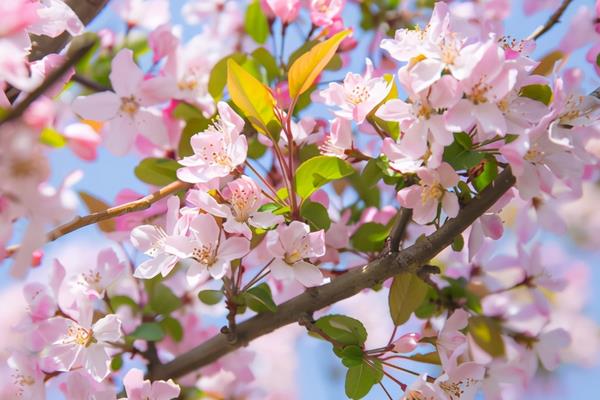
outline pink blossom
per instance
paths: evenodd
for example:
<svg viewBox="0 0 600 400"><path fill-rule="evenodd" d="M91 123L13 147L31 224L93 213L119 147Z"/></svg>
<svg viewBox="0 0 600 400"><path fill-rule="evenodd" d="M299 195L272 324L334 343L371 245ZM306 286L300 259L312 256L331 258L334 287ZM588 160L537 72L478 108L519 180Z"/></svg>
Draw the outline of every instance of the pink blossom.
<svg viewBox="0 0 600 400"><path fill-rule="evenodd" d="M60 390L64 395L66 400L79 400L83 399L92 400L115 400L116 396L115 385L108 382L99 382L91 378L89 374L80 370L68 372L66 380L59 385Z"/></svg>
<svg viewBox="0 0 600 400"><path fill-rule="evenodd" d="M413 209L413 219L420 224L425 224L432 221L436 214L438 206L440 203L445 213L450 217L454 217L458 214L459 208L458 199L455 193L451 192L447 192L446 188L453 187L458 183L459 177L449 164L443 162L436 170L423 168L416 172L421 182L417 185L413 185L398 192L398 200L401 206Z"/></svg>
<svg viewBox="0 0 600 400"><path fill-rule="evenodd" d="M205 214L200 214L192 219L190 223L190 230L192 238L185 240L181 240L173 245L181 258L190 258L194 261L187 273L188 281L192 287L198 283L207 272L215 279L221 279L229 270L231 262L244 256L250 251L250 243L247 239L240 237L235 237L225 238L225 235L212 216Z"/></svg>
<svg viewBox="0 0 600 400"><path fill-rule="evenodd" d="M97 155L97 148L100 142L100 136L89 124L81 123L74 123L69 125L64 129L63 134L67 141L68 145L74 153L82 159L88 161L92 161L96 159Z"/></svg>
<svg viewBox="0 0 600 400"><path fill-rule="evenodd" d="M131 368L122 380L128 397L121 400L169 400L178 397L180 393L180 387L170 379L166 381L161 380L152 382L149 380L144 380L144 375L142 371L136 368Z"/></svg>
<svg viewBox="0 0 600 400"><path fill-rule="evenodd" d="M335 19L339 18L343 9L344 9L346 0L310 0L309 6L310 12L310 19L315 26L327 26L332 24Z"/></svg>
<svg viewBox="0 0 600 400"><path fill-rule="evenodd" d="M181 258L180 253L174 246L181 241L189 240L185 235L187 234L189 223L186 218L178 218L179 214L179 200L175 195L168 200L166 229L153 225L145 225L139 226L131 231L131 242L136 248L152 258L143 262L139 265L134 273L134 277L146 279L152 278L160 273L164 276L167 276Z"/></svg>
<svg viewBox="0 0 600 400"><path fill-rule="evenodd" d="M239 165L245 161L248 146L245 135L240 135L245 122L224 102L219 102L218 106L220 118L205 131L195 135L191 139L191 144L194 151L194 155L186 157L178 162L184 166L177 171L178 178L186 182L195 183L207 182L213 179L227 176Z"/></svg>
<svg viewBox="0 0 600 400"><path fill-rule="evenodd" d="M388 158L390 167L395 170L401 173L415 173L422 167L423 161L420 159L415 159L406 154L406 149L391 138L385 138L381 150L384 155Z"/></svg>
<svg viewBox="0 0 600 400"><path fill-rule="evenodd" d="M363 76L353 73L347 73L342 86L335 82L329 84L328 88L320 92L319 95L327 105L334 105L340 108L334 113L343 119L353 120L358 123L362 123L370 112L380 103L383 101L391 89L391 84L388 84L384 78L380 77L372 77L373 73L373 66L371 61L367 58L366 63L366 70Z"/></svg>
<svg viewBox="0 0 600 400"><path fill-rule="evenodd" d="M72 36L76 36L82 33L84 26L75 12L61 0L40 0L37 6L37 12L38 20L28 27L28 31L33 34L40 35L44 35L52 37L56 37L66 31Z"/></svg>
<svg viewBox="0 0 600 400"><path fill-rule="evenodd" d="M41 332L47 339L49 344L45 352L45 359L54 363L58 371L68 371L77 367L82 367L98 382L102 381L109 373L109 365L111 357L107 352L111 342L116 342L122 338L121 321L113 314L106 316L91 324L92 314L91 312L84 312L78 321L61 317L51 318L40 325Z"/></svg>
<svg viewBox="0 0 600 400"><path fill-rule="evenodd" d="M12 385L11 389L13 397L18 399L29 400L46 399L46 393L44 379L45 376L40 367L37 357L20 352L15 352L8 358L7 363L11 370Z"/></svg>
<svg viewBox="0 0 600 400"><path fill-rule="evenodd" d="M338 117L330 121L331 131L329 135L325 137L324 141L319 147L322 154L327 155L335 156L343 159L347 159L346 151L351 150L353 146L353 139L351 121Z"/></svg>
<svg viewBox="0 0 600 400"><path fill-rule="evenodd" d="M88 271L79 274L74 285L76 290L80 290L84 294L90 299L101 299L105 296L106 290L120 278L125 271L126 267L126 263L119 260L116 254L112 248L102 249L98 254L96 266Z"/></svg>
<svg viewBox="0 0 600 400"><path fill-rule="evenodd" d="M223 191L223 197L229 204L229 206L217 203L215 199L206 192L199 190L190 191L188 195L188 201L200 209L205 211L215 216L221 217L227 219L223 225L224 230L229 233L241 234L250 240L252 233L248 225L258 228L267 229L279 223L283 222L283 217L275 215L267 211L259 211L259 209L265 202L261 190L254 180L246 176L241 177L229 183Z"/></svg>
<svg viewBox="0 0 600 400"><path fill-rule="evenodd" d="M550 371L556 369L561 361L560 352L570 344L571 340L570 335L564 329L559 328L551 330L547 330L541 333L534 344L533 348L545 369Z"/></svg>
<svg viewBox="0 0 600 400"><path fill-rule="evenodd" d="M324 231L311 232L308 225L298 221L293 221L288 225L279 225L277 229L273 231L269 231L266 238L268 251L275 258L270 266L271 272L276 279L287 280L295 279L305 286L316 286L322 283L322 274L318 267L303 260L310 257L319 257L325 255Z"/></svg>
<svg viewBox="0 0 600 400"><path fill-rule="evenodd" d="M22 32L29 26L38 20L37 9L38 5L28 0L14 0L0 3L0 13L3 17L3 23L1 28L0 26L0 37L7 37Z"/></svg>
<svg viewBox="0 0 600 400"><path fill-rule="evenodd" d="M150 81L144 81L144 72L134 63L132 50L123 49L113 58L110 79L115 92L108 91L97 93L84 97L80 96L75 99L72 106L74 111L84 118L97 121L107 121L107 125L104 130L104 139L106 147L117 155L124 155L130 150L134 142L136 134L141 134L158 146L164 145L168 143L166 128L158 111L147 107L153 103L147 89Z"/></svg>
<svg viewBox="0 0 600 400"><path fill-rule="evenodd" d="M410 353L414 351L418 347L421 337L420 333L412 332L402 336L393 342L393 351L399 353Z"/></svg>
<svg viewBox="0 0 600 400"><path fill-rule="evenodd" d="M148 35L148 44L153 53L153 62L157 62L172 53L176 49L179 44L179 38L174 31L174 29L168 24L164 24L159 26Z"/></svg>
<svg viewBox="0 0 600 400"><path fill-rule="evenodd" d="M459 364L458 358L462 356L468 348L466 343L453 351L449 358L445 358L444 353L441 354L444 373L435 379L433 386L435 391L440 398L452 398L458 394L461 400L474 400L485 374L486 370L484 366L471 361L464 362Z"/></svg>
<svg viewBox="0 0 600 400"><path fill-rule="evenodd" d="M261 5L263 9L267 15L274 16L280 18L283 23L288 24L294 21L297 17L300 10L302 4L300 0L261 0Z"/></svg>
<svg viewBox="0 0 600 400"><path fill-rule="evenodd" d="M120 0L114 7L117 13L126 21L129 26L140 26L147 29L152 30L163 24L167 23L170 19L169 4L168 0Z"/></svg>

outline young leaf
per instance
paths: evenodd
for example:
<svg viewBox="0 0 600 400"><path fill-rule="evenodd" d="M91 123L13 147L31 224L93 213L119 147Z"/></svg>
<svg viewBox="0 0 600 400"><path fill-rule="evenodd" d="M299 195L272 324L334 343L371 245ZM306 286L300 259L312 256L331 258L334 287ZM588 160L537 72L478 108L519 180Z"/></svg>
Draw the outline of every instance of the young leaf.
<svg viewBox="0 0 600 400"><path fill-rule="evenodd" d="M389 234L390 229L384 225L374 222L369 222L360 226L355 232L351 238L351 242L356 250L367 252L379 251L383 248L385 241Z"/></svg>
<svg viewBox="0 0 600 400"><path fill-rule="evenodd" d="M84 191L79 191L78 193L81 199L85 204L89 211L93 213L103 211L109 208L109 205L92 195ZM97 223L100 230L104 232L114 232L116 227L114 219L110 219L108 220L101 221Z"/></svg>
<svg viewBox="0 0 600 400"><path fill-rule="evenodd" d="M158 186L163 186L171 183L177 180L176 170L181 166L175 161L171 159L161 158L146 158L139 163L134 170L134 172L137 178L146 183Z"/></svg>
<svg viewBox="0 0 600 400"><path fill-rule="evenodd" d="M498 173L498 168L496 159L493 157L489 157L484 160L483 164L483 168L481 172L472 180L474 188L475 187L479 193L484 189L497 177Z"/></svg>
<svg viewBox="0 0 600 400"><path fill-rule="evenodd" d="M260 47L252 52L252 58L265 68L267 76L267 80L270 82L279 77L281 72L277 64L277 62L271 53L263 47Z"/></svg>
<svg viewBox="0 0 600 400"><path fill-rule="evenodd" d="M329 39L314 46L307 52L294 61L289 70L288 75L288 81L290 97L295 99L310 88L318 76L329 63L336 52L341 42L350 34L351 30L344 30L334 35Z"/></svg>
<svg viewBox="0 0 600 400"><path fill-rule="evenodd" d="M227 83L227 63L230 58L239 64L243 64L246 61L247 57L244 53L234 53L223 58L216 63L210 73L208 84L208 91L215 100L216 101L220 100L223 94L223 91Z"/></svg>
<svg viewBox="0 0 600 400"><path fill-rule="evenodd" d="M272 298L272 294L270 288L267 283L263 283L250 289L244 293L244 296L247 306L252 310L259 313L262 312L275 312L277 307Z"/></svg>
<svg viewBox="0 0 600 400"><path fill-rule="evenodd" d="M525 97L541 102L547 106L550 104L553 95L552 90L549 85L537 84L531 84L521 88L519 95Z"/></svg>
<svg viewBox="0 0 600 400"><path fill-rule="evenodd" d="M268 88L233 60L229 59L227 62L227 86L231 97L236 106L241 110L244 115L258 131L268 136L273 137L279 134L281 127L275 116L274 109L276 102Z"/></svg>
<svg viewBox="0 0 600 400"><path fill-rule="evenodd" d="M246 32L259 44L264 44L269 35L269 27L267 18L261 8L259 0L255 0L248 5L245 16L244 24Z"/></svg>
<svg viewBox="0 0 600 400"><path fill-rule="evenodd" d="M330 219L326 208L320 203L309 201L305 201L302 205L300 212L300 214L309 224L313 230L322 230L320 229L328 230L331 224L331 220Z"/></svg>
<svg viewBox="0 0 600 400"><path fill-rule="evenodd" d="M132 334L131 332L131 336L136 339L140 339L150 341L159 341L163 339L165 335L165 333L159 323L153 322L145 323L138 326Z"/></svg>
<svg viewBox="0 0 600 400"><path fill-rule="evenodd" d="M199 300L205 304L210 305L215 305L219 303L223 298L223 292L220 290L203 290L198 293L198 296Z"/></svg>
<svg viewBox="0 0 600 400"><path fill-rule="evenodd" d="M451 166L457 170L469 169L478 164L484 157L482 153L473 151L463 146L455 136L455 141L444 149L443 160L449 163Z"/></svg>
<svg viewBox="0 0 600 400"><path fill-rule="evenodd" d="M351 165L344 161L336 157L328 156L318 156L307 160L298 167L295 176L295 182L297 194L303 199L307 198L320 187L331 181L350 175L355 172Z"/></svg>
<svg viewBox="0 0 600 400"><path fill-rule="evenodd" d="M183 328L180 322L176 319L172 317L168 316L159 322L159 324L164 332L170 336L176 342L180 342L183 337Z"/></svg>
<svg viewBox="0 0 600 400"><path fill-rule="evenodd" d="M315 326L322 330L327 335L338 342L343 345L355 345L362 346L367 338L367 333L362 323L355 319L342 315L330 315L319 318L315 323Z"/></svg>
<svg viewBox="0 0 600 400"><path fill-rule="evenodd" d="M494 357L499 357L503 356L505 351L504 347L504 343L501 336L501 326L497 321L491 318L482 316L474 316L469 319L468 330L470 334L478 345L489 354Z"/></svg>
<svg viewBox="0 0 600 400"><path fill-rule="evenodd" d="M374 366L370 365L365 361L348 369L345 382L345 391L347 396L352 399L360 399L367 395L373 386L381 380L383 376L382 367L380 362L377 360L373 362Z"/></svg>
<svg viewBox="0 0 600 400"><path fill-rule="evenodd" d="M41 132L39 137L39 141L44 144L55 148L59 148L64 146L67 142L64 136L54 129L49 127L45 127Z"/></svg>
<svg viewBox="0 0 600 400"><path fill-rule="evenodd" d="M181 300L166 286L160 283L154 286L151 292L151 295L149 303L151 308L156 312L160 314L168 314L177 309L182 305Z"/></svg>
<svg viewBox="0 0 600 400"><path fill-rule="evenodd" d="M411 273L402 273L395 276L389 291L389 302L390 314L395 325L398 326L403 324L409 319L411 315L422 303L426 296L428 289L428 285L415 274Z"/></svg>

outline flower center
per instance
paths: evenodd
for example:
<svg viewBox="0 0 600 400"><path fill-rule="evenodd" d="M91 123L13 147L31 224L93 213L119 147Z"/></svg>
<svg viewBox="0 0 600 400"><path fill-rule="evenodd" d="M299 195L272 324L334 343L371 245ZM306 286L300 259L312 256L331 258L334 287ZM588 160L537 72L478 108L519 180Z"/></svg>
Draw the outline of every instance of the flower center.
<svg viewBox="0 0 600 400"><path fill-rule="evenodd" d="M80 326L70 326L67 330L68 341L73 342L81 346L86 347L90 346L92 344L98 341L94 338L92 329L86 329Z"/></svg>
<svg viewBox="0 0 600 400"><path fill-rule="evenodd" d="M299 250L295 250L291 253L286 253L284 260L286 263L291 265L299 261L303 258L301 253Z"/></svg>
<svg viewBox="0 0 600 400"><path fill-rule="evenodd" d="M348 96L348 99L352 104L357 105L364 102L368 100L369 96L369 91L366 86L361 84L356 84L353 88L351 92Z"/></svg>
<svg viewBox="0 0 600 400"><path fill-rule="evenodd" d="M132 116L138 111L139 107L139 104L133 95L132 95L128 97L122 97L121 100L121 105L120 110L124 113L130 115L128 116Z"/></svg>
<svg viewBox="0 0 600 400"><path fill-rule="evenodd" d="M537 163L541 163L543 159L543 153L537 149L533 148L533 149L528 150L524 157L525 160L530 162L534 164Z"/></svg>
<svg viewBox="0 0 600 400"><path fill-rule="evenodd" d="M194 248L192 254L192 258L196 259L200 263L209 267L214 264L216 260L215 253L211 245L203 245L198 248Z"/></svg>
<svg viewBox="0 0 600 400"><path fill-rule="evenodd" d="M180 90L187 90L191 91L195 90L198 86L198 81L195 77L191 76L186 76L176 84Z"/></svg>
<svg viewBox="0 0 600 400"><path fill-rule="evenodd" d="M245 222L249 219L250 210L255 203L258 199L256 195L252 195L245 189L241 188L237 188L232 191L232 197L230 201L234 212L236 222Z"/></svg>
<svg viewBox="0 0 600 400"><path fill-rule="evenodd" d="M438 202L442 199L446 191L439 183L438 183L433 185L424 187L421 196L422 203L424 204L432 200Z"/></svg>
<svg viewBox="0 0 600 400"><path fill-rule="evenodd" d="M488 100L486 96L487 92L489 91L490 87L489 85L483 82L477 82L472 88L471 93L466 96L475 104L479 104L486 103Z"/></svg>

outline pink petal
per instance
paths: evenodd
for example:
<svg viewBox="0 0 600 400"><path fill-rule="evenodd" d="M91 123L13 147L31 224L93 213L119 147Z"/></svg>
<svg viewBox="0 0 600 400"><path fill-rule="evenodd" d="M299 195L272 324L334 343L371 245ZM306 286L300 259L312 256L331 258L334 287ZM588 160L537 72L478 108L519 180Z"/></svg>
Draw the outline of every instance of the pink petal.
<svg viewBox="0 0 600 400"><path fill-rule="evenodd" d="M304 261L297 261L292 267L295 279L300 282L303 286L309 287L321 285L323 281L323 277L321 272L318 267L314 265Z"/></svg>
<svg viewBox="0 0 600 400"><path fill-rule="evenodd" d="M115 93L108 91L97 93L95 93L88 96L80 96L75 99L72 104L72 110L83 118L98 121L108 121L116 116L121 104L121 101Z"/></svg>
<svg viewBox="0 0 600 400"><path fill-rule="evenodd" d="M118 52L111 62L112 69L109 77L115 92L121 97L127 97L135 94L143 80L143 73L142 71L133 60L133 52L129 49L124 48Z"/></svg>

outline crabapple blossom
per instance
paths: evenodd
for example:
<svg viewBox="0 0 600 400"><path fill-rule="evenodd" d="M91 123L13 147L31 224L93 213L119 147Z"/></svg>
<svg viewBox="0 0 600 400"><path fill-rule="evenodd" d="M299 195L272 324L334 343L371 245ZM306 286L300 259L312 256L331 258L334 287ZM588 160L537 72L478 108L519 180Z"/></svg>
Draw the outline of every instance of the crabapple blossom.
<svg viewBox="0 0 600 400"><path fill-rule="evenodd" d="M136 368L131 368L122 380L127 394L127 400L169 400L178 397L180 393L180 388L172 380L164 381L160 380L152 382L148 380L144 380L144 375L142 371Z"/></svg>
<svg viewBox="0 0 600 400"><path fill-rule="evenodd" d="M109 248L101 251L98 254L96 267L80 274L74 284L83 293L91 298L95 298L102 299L105 295L107 289L118 280L125 270L126 266L124 262L120 262L114 250Z"/></svg>
<svg viewBox="0 0 600 400"><path fill-rule="evenodd" d="M386 98L391 89L391 84L388 84L384 78L380 77L373 77L373 65L370 59L366 59L366 70L364 75L360 75L352 73L347 74L342 85L335 82L329 84L329 87L319 93L320 98L328 105L340 107L335 113L337 116L345 119L352 120L360 124L374 108Z"/></svg>
<svg viewBox="0 0 600 400"><path fill-rule="evenodd" d="M294 21L297 17L301 7L301 0L260 0L262 6L265 13L281 19L284 24L288 24Z"/></svg>
<svg viewBox="0 0 600 400"><path fill-rule="evenodd" d="M123 49L113 58L110 78L114 91L106 91L76 98L72 105L73 110L84 118L97 121L106 121L106 125L103 130L103 140L108 149L118 155L124 155L132 148L136 134L141 134L156 145L160 146L167 143L167 135L165 126L158 111L148 107L154 103L147 88L151 81L144 81L144 73L135 63L133 59L133 52L128 49Z"/></svg>
<svg viewBox="0 0 600 400"><path fill-rule="evenodd" d="M216 121L205 131L194 135L191 140L191 144L194 151L194 155L186 157L178 162L184 167L177 170L177 177L185 182L195 183L208 182L216 178L222 178L231 173L234 169L245 161L248 147L246 137L240 134L244 125L244 121L230 106L223 102L219 102L217 106L220 118Z"/></svg>
<svg viewBox="0 0 600 400"><path fill-rule="evenodd" d="M339 18L342 11L345 6L346 0L310 0L309 6L311 22L316 26L324 26L331 25L334 21Z"/></svg>
<svg viewBox="0 0 600 400"><path fill-rule="evenodd" d="M443 163L436 169L421 168L416 172L421 182L417 185L413 185L398 192L398 201L403 207L412 208L414 213L414 220L420 224L424 224L433 220L437 211L438 205L441 205L443 211L450 217L455 217L459 209L458 199L455 193L445 190L457 184L459 179L456 173L449 164Z"/></svg>
<svg viewBox="0 0 600 400"><path fill-rule="evenodd" d="M318 267L304 260L310 257L318 257L325 254L324 232L322 230L315 232L311 232L308 225L297 221L293 221L288 225L279 225L277 229L267 233L267 248L269 252L274 258L270 266L271 272L275 278L287 280L295 279L305 286L315 286L321 284L323 279L322 274Z"/></svg>

